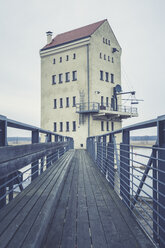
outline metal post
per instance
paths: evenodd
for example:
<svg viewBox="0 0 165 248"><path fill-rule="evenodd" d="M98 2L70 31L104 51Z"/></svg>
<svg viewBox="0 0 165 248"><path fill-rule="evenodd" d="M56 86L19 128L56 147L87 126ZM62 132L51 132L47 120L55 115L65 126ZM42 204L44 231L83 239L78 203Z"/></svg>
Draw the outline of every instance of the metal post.
<svg viewBox="0 0 165 248"><path fill-rule="evenodd" d="M153 146L153 151L152 155L154 159L153 160L153 221L154 219L153 224L153 238L156 243L158 243L158 213L157 215L158 209L158 203L157 205L158 195L157 191L158 189L158 185L157 178L158 180L158 175L157 160L156 161L157 153L156 146Z"/></svg>
<svg viewBox="0 0 165 248"><path fill-rule="evenodd" d="M51 164L51 159L52 153L50 156L49 154L46 158L46 168L49 168ZM47 142L51 142L52 140L52 136L49 132L47 135Z"/></svg>
<svg viewBox="0 0 165 248"><path fill-rule="evenodd" d="M114 190L114 177L115 173L114 166L114 146L112 136L112 134L110 134L109 137L109 142L107 148L107 164L108 174L107 178Z"/></svg>
<svg viewBox="0 0 165 248"><path fill-rule="evenodd" d="M0 125L0 146L6 146L7 144L7 121L5 116L1 116ZM6 178L2 178L1 180L0 178L0 198L3 198L0 201L0 208L1 208L6 205L6 186L1 186L5 184L6 180Z"/></svg>
<svg viewBox="0 0 165 248"><path fill-rule="evenodd" d="M122 135L122 142L120 145L120 195L121 195L124 202L129 206L130 206L130 145L129 147L130 139L130 135L128 130L123 130Z"/></svg>
<svg viewBox="0 0 165 248"><path fill-rule="evenodd" d="M38 161L39 160L35 161L31 164L31 174L32 174L31 178L32 182L37 176L38 178L39 172L39 165ZM36 131L32 131L32 144L39 143L39 130L34 130Z"/></svg>
<svg viewBox="0 0 165 248"><path fill-rule="evenodd" d="M103 169L102 167L104 175L106 176L107 167L107 163L106 150L106 135L103 136L103 140L102 155L102 159L103 159L102 163Z"/></svg>
<svg viewBox="0 0 165 248"><path fill-rule="evenodd" d="M158 202L159 206L158 210L159 214L159 242L160 248L161 248L165 247L165 207L164 209L165 203L165 153L164 149L158 149ZM158 144L160 148L165 148L165 121L162 121L158 119Z"/></svg>

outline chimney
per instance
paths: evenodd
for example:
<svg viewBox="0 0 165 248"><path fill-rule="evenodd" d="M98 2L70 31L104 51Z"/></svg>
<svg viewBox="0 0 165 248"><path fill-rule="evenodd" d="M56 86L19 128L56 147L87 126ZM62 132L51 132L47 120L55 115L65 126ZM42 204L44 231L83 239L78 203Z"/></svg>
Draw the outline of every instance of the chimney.
<svg viewBox="0 0 165 248"><path fill-rule="evenodd" d="M52 39L52 36L53 32L49 31L47 33L46 31L47 39L47 44L51 43Z"/></svg>

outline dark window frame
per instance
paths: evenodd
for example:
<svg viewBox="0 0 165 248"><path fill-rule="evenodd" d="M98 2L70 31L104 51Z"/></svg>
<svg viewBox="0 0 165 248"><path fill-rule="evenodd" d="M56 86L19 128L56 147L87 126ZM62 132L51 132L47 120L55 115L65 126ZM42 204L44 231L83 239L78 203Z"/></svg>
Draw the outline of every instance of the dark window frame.
<svg viewBox="0 0 165 248"><path fill-rule="evenodd" d="M73 128L72 132L73 130L75 133L76 129L76 121L74 121L72 122Z"/></svg>
<svg viewBox="0 0 165 248"><path fill-rule="evenodd" d="M73 107L77 106L76 105L76 96L73 96Z"/></svg>
<svg viewBox="0 0 165 248"><path fill-rule="evenodd" d="M56 75L52 75L52 85L55 85L56 83Z"/></svg>
<svg viewBox="0 0 165 248"><path fill-rule="evenodd" d="M60 122L60 130L58 131L63 132L63 122Z"/></svg>
<svg viewBox="0 0 165 248"><path fill-rule="evenodd" d="M107 72L105 72L105 81L108 82L109 82L109 73Z"/></svg>
<svg viewBox="0 0 165 248"><path fill-rule="evenodd" d="M101 121L101 131L104 131L104 121Z"/></svg>
<svg viewBox="0 0 165 248"><path fill-rule="evenodd" d="M111 73L111 83L115 84L114 83L114 75L115 74Z"/></svg>
<svg viewBox="0 0 165 248"><path fill-rule="evenodd" d="M54 99L54 109L57 109L57 99Z"/></svg>
<svg viewBox="0 0 165 248"><path fill-rule="evenodd" d="M54 132L57 132L57 122L54 122Z"/></svg>
<svg viewBox="0 0 165 248"><path fill-rule="evenodd" d="M72 81L77 81L77 71L72 71Z"/></svg>
<svg viewBox="0 0 165 248"><path fill-rule="evenodd" d="M103 81L104 81L104 74L103 76L104 73L101 69L100 71L100 80Z"/></svg>
<svg viewBox="0 0 165 248"><path fill-rule="evenodd" d="M66 97L66 108L70 107L69 106L69 97Z"/></svg>
<svg viewBox="0 0 165 248"><path fill-rule="evenodd" d="M61 72L59 75L59 84L63 83L63 74Z"/></svg>
<svg viewBox="0 0 165 248"><path fill-rule="evenodd" d="M60 98L60 108L63 108L63 98Z"/></svg>
<svg viewBox="0 0 165 248"><path fill-rule="evenodd" d="M65 75L65 82L70 82L70 72L66 72Z"/></svg>

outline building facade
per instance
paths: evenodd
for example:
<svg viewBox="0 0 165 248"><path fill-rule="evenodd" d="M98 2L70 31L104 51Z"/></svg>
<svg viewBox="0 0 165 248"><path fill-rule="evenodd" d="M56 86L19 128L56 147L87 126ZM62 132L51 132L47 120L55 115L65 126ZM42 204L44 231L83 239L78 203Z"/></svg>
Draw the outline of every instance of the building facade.
<svg viewBox="0 0 165 248"><path fill-rule="evenodd" d="M123 109L121 102L121 66L120 62L121 52L121 48L107 20L104 20L93 24L58 35L52 40L52 32L47 32L47 45L40 50L41 64L41 127L64 135L74 137L75 148L86 148L86 138L90 136L102 134L113 130L121 128L123 118L127 118L136 115L131 109Z"/></svg>

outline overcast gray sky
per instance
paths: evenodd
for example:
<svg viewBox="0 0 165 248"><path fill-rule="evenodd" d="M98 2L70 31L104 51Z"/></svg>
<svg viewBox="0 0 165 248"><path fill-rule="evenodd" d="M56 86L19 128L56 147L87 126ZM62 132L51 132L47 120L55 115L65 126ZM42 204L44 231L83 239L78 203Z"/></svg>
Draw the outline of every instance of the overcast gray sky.
<svg viewBox="0 0 165 248"><path fill-rule="evenodd" d="M45 32L49 30L53 31L53 35L74 29L107 18L122 48L122 86L124 90L135 90L137 99L145 99L138 105L139 111L139 117L126 121L124 125L146 120L161 115L165 114L164 105L165 107L165 68L164 64L165 56L165 0L104 0L100 1L92 0L72 0L68 1L60 0L26 0L0 0L0 114L16 120L38 126L40 125L40 62L39 51L46 43L46 37Z"/></svg>

